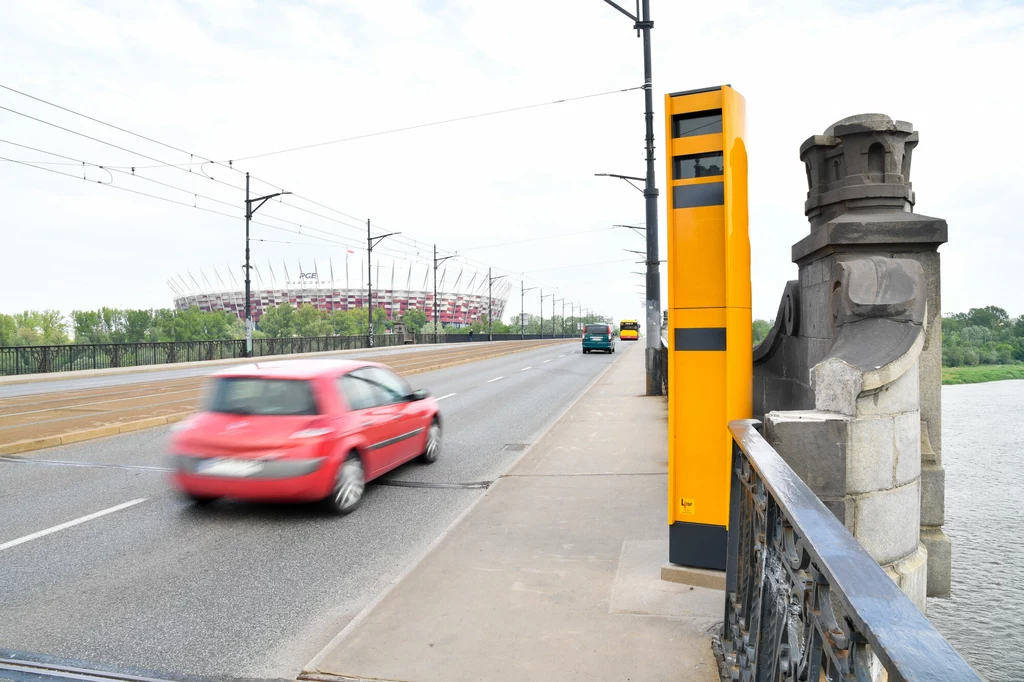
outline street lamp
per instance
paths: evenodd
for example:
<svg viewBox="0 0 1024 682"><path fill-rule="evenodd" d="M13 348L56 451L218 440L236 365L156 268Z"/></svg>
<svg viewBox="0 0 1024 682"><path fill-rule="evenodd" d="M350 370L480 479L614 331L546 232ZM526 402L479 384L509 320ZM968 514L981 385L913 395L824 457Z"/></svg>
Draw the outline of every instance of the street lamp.
<svg viewBox="0 0 1024 682"><path fill-rule="evenodd" d="M246 339L246 357L253 357L252 342L253 325L251 309L250 250L250 223L252 215L269 199L292 193L287 191L283 191L272 194L254 198L250 198L250 185L249 172L246 173L245 226L245 315ZM254 207L254 202L260 202Z"/></svg>
<svg viewBox="0 0 1024 682"><path fill-rule="evenodd" d="M540 293L541 310L540 317L540 337L543 338L543 303L545 298L549 296L553 298L555 293L553 293L546 295L543 294L543 290L541 288Z"/></svg>
<svg viewBox="0 0 1024 682"><path fill-rule="evenodd" d="M370 219L367 219L368 268L368 340L368 344L371 349L374 345L374 333L372 295L372 250L379 242L387 237L399 234L401 232L392 232L377 236L371 236L371 226Z"/></svg>
<svg viewBox="0 0 1024 682"><path fill-rule="evenodd" d="M435 341L436 342L440 326L440 322L438 309L437 286L437 271L439 264L451 258L455 258L455 254L446 256L439 259L437 255L436 243L433 248L433 287L434 291L433 300L433 317Z"/></svg>
<svg viewBox="0 0 1024 682"><path fill-rule="evenodd" d="M647 339L646 356L647 378L647 395L658 395L662 393L659 367L660 359L660 320L661 316L658 229L658 191L655 180L654 127L650 30L654 27L650 15L650 0L638 0L638 16L634 15L611 0L604 1L632 20L635 28L643 39L646 146L646 169L644 193L646 208L647 269L646 296L646 325ZM628 176L611 176L630 181Z"/></svg>
<svg viewBox="0 0 1024 682"><path fill-rule="evenodd" d="M525 292L534 290L536 287L525 288L525 284L521 280L521 315L520 313L521 321L521 338L525 340L525 306L524 302Z"/></svg>
<svg viewBox="0 0 1024 682"><path fill-rule="evenodd" d="M488 328L488 340L493 341L492 334L493 322L492 305L493 301L492 292L492 282L508 276L506 275L501 275L494 277L491 276L491 267L488 270Z"/></svg>

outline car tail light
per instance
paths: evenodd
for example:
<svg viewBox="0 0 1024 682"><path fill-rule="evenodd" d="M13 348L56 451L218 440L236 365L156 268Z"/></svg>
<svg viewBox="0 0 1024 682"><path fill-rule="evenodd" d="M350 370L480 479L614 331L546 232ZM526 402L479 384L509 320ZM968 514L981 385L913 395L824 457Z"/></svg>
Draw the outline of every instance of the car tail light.
<svg viewBox="0 0 1024 682"><path fill-rule="evenodd" d="M301 430L294 433L290 436L290 439L304 439L315 438L324 436L334 433L333 429L325 427L321 427L317 428L315 427Z"/></svg>

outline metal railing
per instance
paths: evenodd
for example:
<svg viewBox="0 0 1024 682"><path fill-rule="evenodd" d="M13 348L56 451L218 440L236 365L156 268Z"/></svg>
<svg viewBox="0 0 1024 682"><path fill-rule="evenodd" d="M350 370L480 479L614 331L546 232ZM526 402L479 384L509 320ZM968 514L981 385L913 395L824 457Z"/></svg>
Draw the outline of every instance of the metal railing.
<svg viewBox="0 0 1024 682"><path fill-rule="evenodd" d="M73 344L41 346L20 346L0 347L0 376L130 367L228 359L245 359L245 339L203 341ZM253 356L260 357L369 348L367 335L337 336L253 339ZM402 344L404 340L411 339L416 343L446 343L469 342L469 335L391 334L374 335L374 349ZM493 334L493 341L520 340L524 338L518 334ZM526 339L574 338L576 337L526 335ZM473 341L487 341L487 334L475 335Z"/></svg>
<svg viewBox="0 0 1024 682"><path fill-rule="evenodd" d="M821 680L850 682L918 680L931 682L979 680L983 679L967 664L877 563L758 432L760 422L743 419L729 424L734 444L725 616L722 640L726 671L731 680Z"/></svg>
<svg viewBox="0 0 1024 682"><path fill-rule="evenodd" d="M577 335L550 335L528 334L524 335L518 334L495 334L489 339L487 333L481 333L469 338L468 334L415 334L415 343L447 343L484 342L489 340L498 341L532 340L563 339L577 338Z"/></svg>

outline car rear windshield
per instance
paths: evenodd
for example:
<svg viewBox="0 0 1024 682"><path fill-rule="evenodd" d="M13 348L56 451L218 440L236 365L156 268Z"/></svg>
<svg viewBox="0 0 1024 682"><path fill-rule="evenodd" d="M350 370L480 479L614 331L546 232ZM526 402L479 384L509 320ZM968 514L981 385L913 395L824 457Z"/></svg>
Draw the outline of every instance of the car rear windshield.
<svg viewBox="0 0 1024 682"><path fill-rule="evenodd" d="M250 377L226 377L215 380L208 411L231 414L297 416L319 414L310 382L302 380L270 379Z"/></svg>
<svg viewBox="0 0 1024 682"><path fill-rule="evenodd" d="M608 329L607 325L586 325L585 330L585 334L602 335L608 335Z"/></svg>

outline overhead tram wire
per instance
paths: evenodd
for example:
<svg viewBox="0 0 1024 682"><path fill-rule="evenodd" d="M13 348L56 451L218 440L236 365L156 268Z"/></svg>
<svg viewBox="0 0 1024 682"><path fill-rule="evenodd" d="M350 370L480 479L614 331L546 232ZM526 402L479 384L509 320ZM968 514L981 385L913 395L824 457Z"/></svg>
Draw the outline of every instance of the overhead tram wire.
<svg viewBox="0 0 1024 682"><path fill-rule="evenodd" d="M133 176L196 196L203 196L208 199L227 205L234 206L234 204L201 195L188 189L176 187L136 173L140 169L165 167L176 169L197 177L210 180L238 191L244 191L243 187L212 177L200 169L198 173L191 170L191 166L213 164L240 173L241 169L234 167L233 161L221 162L184 150L180 148L96 118L4 85L0 84L2 88L97 123L201 160L187 164L173 164L152 156L45 120L1 105L1 109L32 120L148 160L155 161L158 165L144 166L126 166L95 164L86 162L86 164L109 171L131 169ZM530 105L413 126L398 130L375 133L367 136L373 136L453 122L542 106L640 89L638 87L539 104ZM326 219L362 231L361 219L327 205L297 194L292 194L296 198L311 203L361 223L358 227L340 220L333 219L305 208L282 201L276 203ZM234 218L235 216L190 204L111 184L110 186L139 195L148 196L180 205ZM332 236L338 239L345 239L346 237L308 225L266 214L268 218ZM414 258L418 255L389 248L379 247L382 253L396 257L408 256ZM536 282L534 278L525 278L523 272L501 268L493 268L499 272L504 272L515 278ZM487 263L459 255L458 258L470 266L488 267ZM36 168L40 170L52 170L41 165L5 158L4 160ZM418 248L425 248L428 245L408 237L405 241ZM271 187L280 188L280 186L261 178L252 178ZM276 229L284 229L257 221L253 223ZM54 171L60 174L79 179L83 179L76 175ZM283 230L295 234L302 234L291 230ZM319 239L325 239L314 235L307 235ZM356 244L342 244L348 246L359 246ZM328 143L333 144L344 140L339 140Z"/></svg>
<svg viewBox="0 0 1024 682"><path fill-rule="evenodd" d="M200 169L199 174L191 170L192 165L204 165L208 163L241 173L241 169L235 167L232 160L225 163L216 161L204 156L193 153L180 148L102 120L1 84L2 88L97 123L167 148L180 153L186 154L203 161L187 164L172 164L157 158L59 125L0 105L1 109L85 138L146 159L157 162L157 166L125 166L88 164L109 171L131 169L131 175L145 179L196 196L200 195L183 188L177 188L136 173L139 169L165 167L180 170L194 176L212 180L215 182L239 191L245 191L242 187L214 178ZM309 209L279 200L275 203L290 207L326 219L362 232L362 219L352 215L303 196L292 193L294 197L329 210L345 217L359 222L358 226L325 216ZM453 119L414 126L402 129L406 130L492 115L553 104L628 91L636 88L602 93L541 104L531 105ZM323 230L268 214L264 214L268 218L276 220L326 234L341 239L345 237ZM458 254L458 259L464 261L467 265L479 267L492 267L487 264ZM405 255L416 258L415 254L397 251L389 247L379 247L382 253L393 257L397 254ZM426 248L428 245L408 237L398 239L410 244L415 248ZM276 189L283 189L279 185L254 176L253 179ZM523 272L505 271L508 275L523 279ZM224 204L234 206L234 204L207 197L205 198ZM399 130L370 134L374 136L399 131ZM174 202L185 206L189 205L184 202ZM40 166L33 166L43 170L49 170ZM127 189L116 185L110 185L122 189ZM131 190L126 190L141 194L147 194ZM500 268L494 268L500 272L505 270ZM378 230L387 229L377 226ZM334 141L329 144L337 143L341 141ZM8 161L16 162L12 158ZM530 278L531 283L536 281ZM270 226L262 222L264 226ZM72 177L79 177L68 174Z"/></svg>
<svg viewBox="0 0 1024 682"><path fill-rule="evenodd" d="M538 103L436 121L344 138L241 157L233 157L232 161L243 161L261 158L363 139L441 125L520 111L616 94L643 89L644 85L634 87Z"/></svg>

